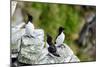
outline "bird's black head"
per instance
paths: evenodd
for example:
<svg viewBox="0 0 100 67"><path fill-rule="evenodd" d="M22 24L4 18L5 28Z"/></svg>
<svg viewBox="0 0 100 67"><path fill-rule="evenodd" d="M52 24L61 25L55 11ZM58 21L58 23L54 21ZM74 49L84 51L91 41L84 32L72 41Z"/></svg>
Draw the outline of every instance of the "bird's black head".
<svg viewBox="0 0 100 67"><path fill-rule="evenodd" d="M59 32L65 31L64 30L64 28L63 27L59 27Z"/></svg>
<svg viewBox="0 0 100 67"><path fill-rule="evenodd" d="M52 37L48 34L47 35L47 41L48 39L51 43L52 40Z"/></svg>
<svg viewBox="0 0 100 67"><path fill-rule="evenodd" d="M32 22L33 18L30 14L26 14L28 15L28 21Z"/></svg>
<svg viewBox="0 0 100 67"><path fill-rule="evenodd" d="M48 33L47 35L47 42L48 44L52 44L52 38Z"/></svg>

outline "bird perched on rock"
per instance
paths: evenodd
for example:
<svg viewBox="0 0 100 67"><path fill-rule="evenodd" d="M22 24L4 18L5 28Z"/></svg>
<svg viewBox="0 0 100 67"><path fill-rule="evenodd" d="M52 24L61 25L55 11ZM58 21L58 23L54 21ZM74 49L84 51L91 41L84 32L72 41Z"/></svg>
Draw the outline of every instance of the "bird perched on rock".
<svg viewBox="0 0 100 67"><path fill-rule="evenodd" d="M33 18L29 13L28 16L28 20L25 26L25 31L27 36L30 37L34 37L33 34L34 29L34 25L32 23Z"/></svg>
<svg viewBox="0 0 100 67"><path fill-rule="evenodd" d="M47 35L47 42L49 46L48 48L48 52L54 55L55 56L60 57L60 56L57 52L56 46L54 45L52 41L52 37L48 34Z"/></svg>
<svg viewBox="0 0 100 67"><path fill-rule="evenodd" d="M63 44L65 37L65 35L63 31L64 31L64 28L63 27L59 27L58 34L56 38L55 44L59 45Z"/></svg>

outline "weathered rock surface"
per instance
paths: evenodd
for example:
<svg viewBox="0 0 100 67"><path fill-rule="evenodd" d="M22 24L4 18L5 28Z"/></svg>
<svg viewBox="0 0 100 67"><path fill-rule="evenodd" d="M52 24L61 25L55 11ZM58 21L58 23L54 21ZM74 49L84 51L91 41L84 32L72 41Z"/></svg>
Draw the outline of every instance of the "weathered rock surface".
<svg viewBox="0 0 100 67"><path fill-rule="evenodd" d="M44 31L41 29L35 29L33 33L34 37L34 38L27 37L25 33L25 29L19 29L21 30L17 30L13 32L13 29L12 32L13 33L12 38L11 49L13 53L12 52L12 56L15 55L16 55L15 57L19 56L18 57L18 61L25 64L45 64L56 63L60 63L75 62L79 62L79 59L75 56L73 52L68 45L64 43L59 47L58 44L55 44L57 48L58 54L59 52L60 57L57 57L49 53L47 47L43 47L46 46L48 46L46 42L44 40ZM14 53L16 54L13 54Z"/></svg>
<svg viewBox="0 0 100 67"><path fill-rule="evenodd" d="M24 35L23 37L22 35L22 41L20 41L20 46L22 46L18 49L21 49L19 54L18 57L19 62L27 64L44 64L55 63L59 63L74 62L79 62L79 59L75 56L73 52L67 45L68 44L64 44L60 47L56 46L58 51L60 55L60 57L57 57L49 53L48 52L47 48L43 46L46 45L47 45L44 41L44 31L40 29L41 30L37 29L36 30L35 32L34 30L34 35L36 35L36 37L34 38L30 38Z"/></svg>

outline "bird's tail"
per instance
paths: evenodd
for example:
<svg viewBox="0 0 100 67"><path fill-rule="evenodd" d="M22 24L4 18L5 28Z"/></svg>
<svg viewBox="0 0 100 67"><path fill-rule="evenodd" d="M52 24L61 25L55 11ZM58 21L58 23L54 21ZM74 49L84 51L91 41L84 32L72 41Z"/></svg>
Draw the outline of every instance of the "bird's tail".
<svg viewBox="0 0 100 67"><path fill-rule="evenodd" d="M60 55L59 54L55 52L55 53L52 54L55 56L60 57Z"/></svg>

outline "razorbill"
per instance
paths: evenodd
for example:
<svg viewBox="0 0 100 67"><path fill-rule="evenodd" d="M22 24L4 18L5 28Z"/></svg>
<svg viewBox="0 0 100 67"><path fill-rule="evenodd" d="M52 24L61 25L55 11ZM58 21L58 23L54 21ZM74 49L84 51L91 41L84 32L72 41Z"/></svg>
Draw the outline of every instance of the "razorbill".
<svg viewBox="0 0 100 67"><path fill-rule="evenodd" d="M48 52L55 56L60 57L60 56L57 52L56 46L54 45L52 41L52 37L48 34L47 35L47 42L49 46L48 48Z"/></svg>
<svg viewBox="0 0 100 67"><path fill-rule="evenodd" d="M25 31L27 36L30 37L34 37L33 34L34 29L34 25L32 23L33 18L32 17L29 13L28 15L28 20L25 26Z"/></svg>
<svg viewBox="0 0 100 67"><path fill-rule="evenodd" d="M63 31L64 31L64 28L63 27L59 27L58 34L56 38L55 43L56 45L60 45L63 44L65 37L65 35Z"/></svg>

